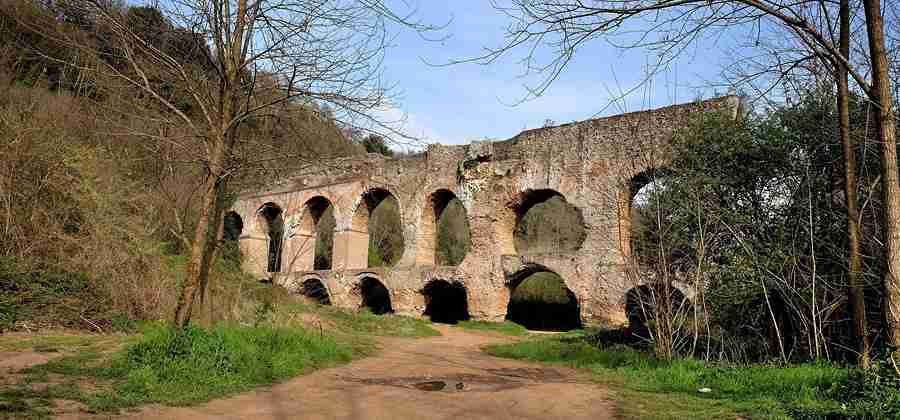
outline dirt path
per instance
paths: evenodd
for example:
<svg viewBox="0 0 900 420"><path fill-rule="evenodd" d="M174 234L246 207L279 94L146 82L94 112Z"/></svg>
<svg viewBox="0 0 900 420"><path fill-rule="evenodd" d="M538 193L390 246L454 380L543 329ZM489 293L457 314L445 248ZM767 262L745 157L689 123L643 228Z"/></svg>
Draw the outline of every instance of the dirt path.
<svg viewBox="0 0 900 420"><path fill-rule="evenodd" d="M470 332L458 328L439 327L443 336L421 339L386 339L381 341L382 350L378 355L359 360L344 366L318 371L266 389L247 393L194 407L151 407L131 416L146 419L437 419L467 420L472 419L612 419L613 406L604 389L587 381L574 371L491 357L480 350L481 345L502 341L500 337Z"/></svg>

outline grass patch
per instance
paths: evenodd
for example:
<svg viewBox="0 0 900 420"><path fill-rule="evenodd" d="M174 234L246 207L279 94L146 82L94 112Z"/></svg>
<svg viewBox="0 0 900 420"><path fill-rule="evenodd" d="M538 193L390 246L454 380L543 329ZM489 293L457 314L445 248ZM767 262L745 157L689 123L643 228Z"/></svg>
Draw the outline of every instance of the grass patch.
<svg viewBox="0 0 900 420"><path fill-rule="evenodd" d="M279 288L247 284L239 310L243 324L225 321L211 327L191 327L181 332L159 323L142 324L140 333L131 335L53 334L38 336L15 335L0 337L0 351L40 351L60 354L49 362L21 371L16 384L0 385L0 418L46 418L53 415L53 399L77 400L96 412L115 412L121 409L152 403L171 405L189 405L245 391L260 386L279 382L312 370L349 361L353 358L370 354L376 349L374 336L424 337L440 335L427 321L395 315L379 316L366 312L357 313L333 307L298 303Z"/></svg>
<svg viewBox="0 0 900 420"><path fill-rule="evenodd" d="M349 361L353 355L352 351L331 338L295 328L288 329L269 326L248 327L244 326L222 325L208 330L194 327L179 331L166 326L156 325L147 328L141 338L105 360L99 352L87 351L53 360L45 364L27 370L33 379L57 375L94 381L106 382L109 386L94 392L69 391L68 398L86 403L92 410L109 411L150 403L160 403L170 405L185 405L201 402L283 380L314 369Z"/></svg>
<svg viewBox="0 0 900 420"><path fill-rule="evenodd" d="M22 334L12 333L14 334L0 336L0 351L7 352L11 352L22 351L31 349L38 352L54 352L90 346L94 344L99 337L104 337L99 335L73 334L51 334L35 336L26 336Z"/></svg>
<svg viewBox="0 0 900 420"><path fill-rule="evenodd" d="M364 356L372 354L376 349L374 337L379 336L384 336L418 338L424 337L439 336L440 332L436 330L426 321L410 317L395 315L375 315L367 311L355 312L331 306L324 306L313 304L293 303L286 305L281 305L273 314L272 322L277 325L296 326L306 326L321 334L329 335L339 342L351 348L354 354L358 356Z"/></svg>
<svg viewBox="0 0 900 420"><path fill-rule="evenodd" d="M468 321L460 321L457 326L464 329L495 332L511 336L524 336L528 334L526 327L508 321L500 322L476 321L470 320Z"/></svg>
<svg viewBox="0 0 900 420"><path fill-rule="evenodd" d="M621 401L620 410L624 418L685 418L734 419L737 414L754 419L820 418L891 418L886 416L869 416L869 411L842 407L838 397L853 374L852 370L827 364L723 366L708 364L695 360L659 361L650 354L623 345L597 346L585 333L558 337L546 337L524 342L489 346L486 351L496 356L518 359L562 364L572 367L591 370L597 380L612 387ZM707 387L713 391L702 395L698 390Z"/></svg>

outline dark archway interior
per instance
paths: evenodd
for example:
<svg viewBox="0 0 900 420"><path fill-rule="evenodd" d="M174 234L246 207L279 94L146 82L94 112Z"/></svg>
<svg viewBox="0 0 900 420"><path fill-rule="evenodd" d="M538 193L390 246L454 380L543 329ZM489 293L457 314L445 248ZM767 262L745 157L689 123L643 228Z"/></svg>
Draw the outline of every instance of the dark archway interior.
<svg viewBox="0 0 900 420"><path fill-rule="evenodd" d="M681 291L673 287L669 287L668 300L662 299L666 296L665 287L657 284L652 286L648 285L637 286L629 290L626 295L626 304L625 308L631 334L644 338L650 337L649 325L656 322L657 315L666 316L670 319L685 316L689 302Z"/></svg>
<svg viewBox="0 0 900 420"><path fill-rule="evenodd" d="M243 231L243 221L239 214L233 211L230 211L225 214L223 222L223 236L224 242L222 246L222 255L225 260L229 261L240 262L241 258L239 243L238 242Z"/></svg>
<svg viewBox="0 0 900 420"><path fill-rule="evenodd" d="M310 278L304 281L301 288L300 293L311 300L312 300L321 305L331 305L330 298L327 289L321 281L317 279Z"/></svg>
<svg viewBox="0 0 900 420"><path fill-rule="evenodd" d="M393 312L390 298L390 294L388 290L381 282L374 278L366 277L360 282L360 292L362 299L362 307L368 308L373 314L379 315Z"/></svg>
<svg viewBox="0 0 900 420"><path fill-rule="evenodd" d="M566 201L564 196L556 191L547 189L525 191L513 207L516 214L516 223L514 233L514 243L517 254L537 254L541 253L562 254L574 252L580 248L586 236L583 217L581 213L577 208Z"/></svg>
<svg viewBox="0 0 900 420"><path fill-rule="evenodd" d="M424 315L429 317L433 322L453 324L469 319L467 291L465 287L459 282L450 282L443 280L435 280L428 283L425 287L422 292L425 297L426 306Z"/></svg>
<svg viewBox="0 0 900 420"><path fill-rule="evenodd" d="M323 197L319 196L311 199L307 202L307 206L312 217L315 228L316 236L315 241L314 270L329 270L332 268L333 246L333 240L335 224L334 209L330 201Z"/></svg>
<svg viewBox="0 0 900 420"><path fill-rule="evenodd" d="M572 291L567 288L562 278L553 272L528 270L515 277L510 285L512 289L508 306L506 319L521 325L531 330L558 331L567 331L581 327L580 309L577 299Z"/></svg>
<svg viewBox="0 0 900 420"><path fill-rule="evenodd" d="M239 214L233 211L230 211L225 214L223 222L223 238L227 241L238 241L243 231L244 226L243 221Z"/></svg>
<svg viewBox="0 0 900 420"><path fill-rule="evenodd" d="M283 228L282 209L274 203L265 203L259 211L260 216L263 218L267 226L267 233L269 238L268 245L267 272L280 272L282 263L282 254Z"/></svg>
<svg viewBox="0 0 900 420"><path fill-rule="evenodd" d="M454 266L459 265L469 250L471 241L467 212L463 204L454 193L448 190L437 190L431 197L434 215L435 227L435 261L437 265Z"/></svg>

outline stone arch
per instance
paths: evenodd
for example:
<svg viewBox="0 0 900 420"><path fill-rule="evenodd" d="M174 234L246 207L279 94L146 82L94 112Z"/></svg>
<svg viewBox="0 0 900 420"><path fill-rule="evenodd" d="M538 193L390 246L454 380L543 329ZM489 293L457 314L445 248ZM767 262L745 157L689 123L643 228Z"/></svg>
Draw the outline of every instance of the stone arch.
<svg viewBox="0 0 900 420"><path fill-rule="evenodd" d="M307 298L321 305L331 305L331 294L327 286L323 280L316 276L306 276L300 284L298 292Z"/></svg>
<svg viewBox="0 0 900 420"><path fill-rule="evenodd" d="M455 324L460 321L464 321L470 319L468 304L468 295L467 290L463 284L457 281L449 281L441 279L435 279L428 282L421 291L425 299L425 309L423 314L431 319L432 322Z"/></svg>
<svg viewBox="0 0 900 420"><path fill-rule="evenodd" d="M667 292L664 283L645 283L633 287L626 292L624 306L626 318L628 321L629 331L634 335L641 338L650 338L648 323L655 322L657 315L667 317L672 320L682 319L690 314L691 303L688 296L678 287L670 285Z"/></svg>
<svg viewBox="0 0 900 420"><path fill-rule="evenodd" d="M568 286L563 278L555 272L541 265L532 264L523 268L509 277L507 283L510 293L506 319L534 330L566 331L582 327L580 304L575 294Z"/></svg>
<svg viewBox="0 0 900 420"><path fill-rule="evenodd" d="M452 191L445 189L439 189L429 195L422 209L418 227L418 234L416 250L416 264L422 266L446 265L451 266L459 265L470 247L470 236L467 212L463 204ZM462 220L449 220L456 217ZM442 227L445 231L441 232Z"/></svg>
<svg viewBox="0 0 900 420"><path fill-rule="evenodd" d="M359 307L362 309L367 309L374 314L379 315L393 313L392 301L390 291L380 279L371 273L366 273L359 276L359 280L354 288L354 294L358 295L360 299L360 303Z"/></svg>
<svg viewBox="0 0 900 420"><path fill-rule="evenodd" d="M404 249L404 240L402 226L400 202L387 188L368 188L363 194L352 215L346 246L341 251L345 253L346 268L368 268L372 262L383 262L389 266L396 264L402 256ZM388 211L389 218L388 223L373 223L373 215L383 210ZM381 253L376 257L370 253L375 249Z"/></svg>
<svg viewBox="0 0 900 420"><path fill-rule="evenodd" d="M631 177L620 189L618 203L617 203L619 218L619 245L622 256L626 264L633 264L632 258L634 255L634 227L635 220L634 209L635 199L642 191L647 186L653 183L658 179L665 176L669 171L664 168L648 168Z"/></svg>
<svg viewBox="0 0 900 420"><path fill-rule="evenodd" d="M282 261L282 255L284 240L284 213L282 207L272 202L266 202L257 211L257 228L259 232L265 234L267 238L267 245L266 272L271 273L276 273L281 271Z"/></svg>
<svg viewBox="0 0 900 420"><path fill-rule="evenodd" d="M500 227L501 244L505 254L571 254L578 251L586 238L586 232L582 211L567 201L564 195L554 189L528 189L518 194L506 207L511 217L507 217L507 224ZM541 212L551 212L546 214L538 214Z"/></svg>
<svg viewBox="0 0 900 420"><path fill-rule="evenodd" d="M308 199L303 206L303 213L297 235L302 237L303 243L302 270L328 270L332 268L334 226L335 224L334 207L331 201L326 197L319 195Z"/></svg>

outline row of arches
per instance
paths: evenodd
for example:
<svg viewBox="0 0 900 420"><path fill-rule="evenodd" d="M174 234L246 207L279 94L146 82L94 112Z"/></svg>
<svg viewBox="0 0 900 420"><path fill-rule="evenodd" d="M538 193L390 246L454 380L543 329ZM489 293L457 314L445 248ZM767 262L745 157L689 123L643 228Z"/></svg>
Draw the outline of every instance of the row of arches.
<svg viewBox="0 0 900 420"><path fill-rule="evenodd" d="M512 278L508 285L510 292L506 319L534 330L565 331L581 327L580 307L574 293L567 288L562 278L551 271L540 269L529 269ZM453 324L470 319L469 304L469 293L466 287L458 281L435 279L426 283L419 292L423 296L425 305L422 315L434 322ZM377 315L393 313L390 290L375 276L367 275L360 279L351 292L351 296L357 296L359 307ZM326 287L318 278L306 278L299 287L299 293L313 302L330 306L331 300Z"/></svg>
<svg viewBox="0 0 900 420"><path fill-rule="evenodd" d="M580 304L576 296L566 285L563 279L554 272L539 267L526 269L512 276L508 285L510 292L506 319L532 330L555 331L567 331L582 327ZM647 328L648 322L653 322L660 311L685 312L692 304L678 288L670 288L666 297L653 285L639 285L626 292L624 309L632 332L636 337L647 337L649 333ZM468 289L458 281L435 279L427 283L420 291L426 301L422 315L434 322L453 324L470 319ZM359 298L359 307L377 315L388 314L394 312L389 289L375 276L363 276L351 293ZM318 278L308 278L302 282L299 293L317 304L330 305L331 301L327 288Z"/></svg>
<svg viewBox="0 0 900 420"><path fill-rule="evenodd" d="M288 271L330 270L335 268L354 269L396 265L406 248L399 202L391 192L382 188L370 188L363 193L351 217L349 228L336 230L335 205L327 197L317 196L306 201L296 218L289 217L281 206L273 202L265 203L256 210L257 233L266 239L266 271L272 273ZM514 224L505 232L513 238L513 246L502 253L537 254L542 253L563 254L578 251L586 236L582 214L579 209L567 202L562 194L551 189L525 190L507 206L514 217ZM454 266L460 264L470 248L469 220L465 206L452 191L440 189L429 195L418 222L415 264L422 266ZM242 234L244 222L235 211L225 215L225 239L237 240Z"/></svg>

